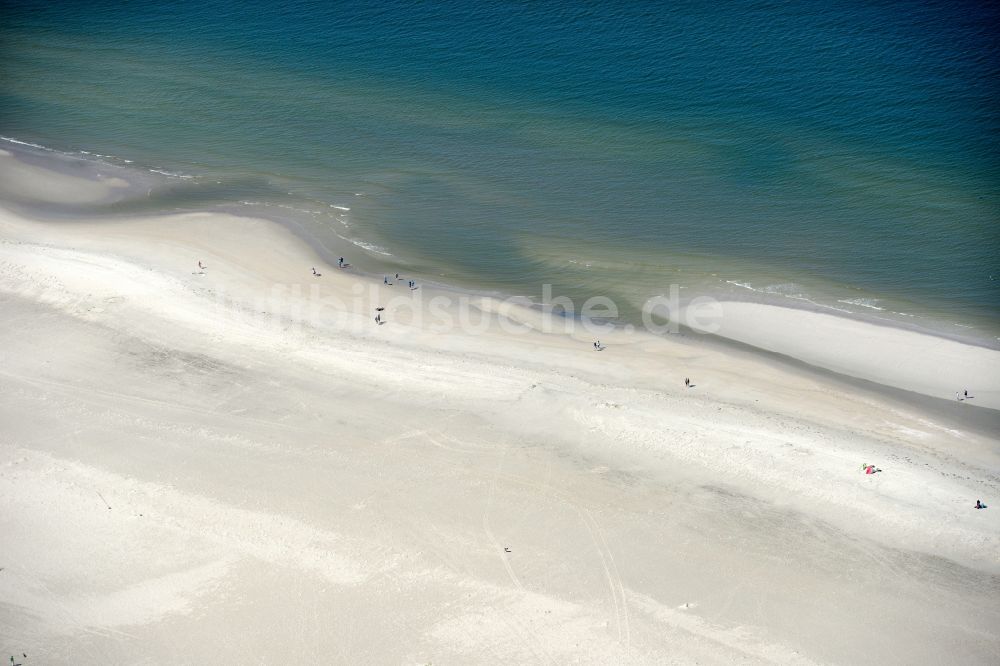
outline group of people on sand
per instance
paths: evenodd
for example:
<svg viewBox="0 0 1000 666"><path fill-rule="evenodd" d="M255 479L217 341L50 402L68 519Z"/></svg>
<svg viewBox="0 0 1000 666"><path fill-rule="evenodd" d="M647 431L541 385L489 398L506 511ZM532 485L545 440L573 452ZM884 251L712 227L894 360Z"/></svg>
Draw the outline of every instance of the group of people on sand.
<svg viewBox="0 0 1000 666"><path fill-rule="evenodd" d="M383 279L383 284L387 286L393 286L396 280L400 280L400 274L396 272L394 278L392 279L386 274ZM410 290L416 289L416 282L413 280L408 280L407 283Z"/></svg>
<svg viewBox="0 0 1000 666"><path fill-rule="evenodd" d="M338 262L338 267L341 268L349 267L350 263L345 263L344 257L339 257ZM313 277L321 277L322 273L318 271L314 266L311 269ZM408 280L408 287L412 290L416 289L416 284L415 280ZM207 266L199 259L198 264L199 270L203 271L207 269ZM384 285L391 286L393 285L388 276L384 276ZM394 274L397 281L400 277L399 273ZM595 344L595 348L599 348L599 342Z"/></svg>

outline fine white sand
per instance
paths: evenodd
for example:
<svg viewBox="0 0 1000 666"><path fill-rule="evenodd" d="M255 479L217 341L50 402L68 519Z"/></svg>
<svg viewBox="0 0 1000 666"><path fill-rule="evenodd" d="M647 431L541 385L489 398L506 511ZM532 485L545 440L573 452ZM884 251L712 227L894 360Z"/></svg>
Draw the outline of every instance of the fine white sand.
<svg viewBox="0 0 1000 666"><path fill-rule="evenodd" d="M1000 409L1000 352L912 331L866 323L828 314L755 303L721 302L718 317L706 317L704 330L711 330L719 335L805 361L813 365L878 383L953 401L957 392L970 392L969 405ZM707 329L717 323L717 328Z"/></svg>
<svg viewBox="0 0 1000 666"><path fill-rule="evenodd" d="M0 655L27 653L29 663L638 663L996 663L1000 658L1000 454L993 433L925 412L915 404L742 352L719 350L685 338L562 330L534 310L471 297L466 326L441 324L464 310L433 299L458 293L392 286L323 264L300 240L268 221L204 214L105 222L48 223L0 213L0 626ZM882 333L890 347L907 343L895 330L872 327L850 348L853 322L837 340L856 357ZM963 348L949 347L949 362L976 365ZM385 306L386 325L373 323L374 306ZM866 461L884 470L870 477L859 470ZM976 512L976 498L996 506ZM595 336L608 348L592 351Z"/></svg>

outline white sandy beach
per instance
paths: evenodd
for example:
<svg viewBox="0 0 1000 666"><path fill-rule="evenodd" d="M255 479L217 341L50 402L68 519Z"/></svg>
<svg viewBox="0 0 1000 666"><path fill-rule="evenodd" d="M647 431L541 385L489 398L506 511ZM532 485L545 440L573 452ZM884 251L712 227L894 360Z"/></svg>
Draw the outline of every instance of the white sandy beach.
<svg viewBox="0 0 1000 666"><path fill-rule="evenodd" d="M936 336L885 326L880 326L827 314L754 303L724 302L719 305L721 316L706 323L718 323L718 329L709 329L719 335L807 362L812 365L873 382L943 399L953 400L958 392L971 395L968 405L1000 409L1000 353L994 350L970 345Z"/></svg>
<svg viewBox="0 0 1000 666"><path fill-rule="evenodd" d="M817 330L837 341L815 365L950 401L960 387L977 395L946 418L889 393L694 339L620 331L599 334L607 349L596 354L589 331L546 332L545 314L476 297L472 324L493 313L477 333L438 322L461 314L457 305L433 310L434 297L457 293L392 285L324 264L305 243L272 222L207 213L124 220L40 221L6 209L0 215L0 455L0 649L31 663L391 663L414 664L537 663L636 664L694 663L987 664L1000 662L1000 452L994 430L962 426L962 409L981 415L1000 405L1000 353L837 318L806 320L744 304L724 304L729 335L781 353ZM59 200L60 184L18 167L33 198ZM109 184L70 183L66 202L100 200ZM386 306L384 326L373 323L374 306ZM865 476L862 462L884 470Z"/></svg>

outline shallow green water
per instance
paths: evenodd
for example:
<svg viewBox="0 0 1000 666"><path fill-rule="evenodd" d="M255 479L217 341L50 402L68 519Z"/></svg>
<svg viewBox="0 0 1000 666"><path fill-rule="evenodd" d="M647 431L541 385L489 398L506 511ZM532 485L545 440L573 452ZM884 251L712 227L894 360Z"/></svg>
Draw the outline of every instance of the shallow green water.
<svg viewBox="0 0 1000 666"><path fill-rule="evenodd" d="M901 3L870 8L853 3L705 5L435 3L427 6L290 3L169 3L153 6L96 3L10 4L0 28L3 82L0 91L0 135L134 168L169 172L144 206L161 210L227 206L296 220L336 253L348 246L372 270L394 266L463 284L540 297L542 283L577 299L603 293L630 309L678 284L686 296L702 293L845 311L988 341L1000 335L998 149L996 10L960 3Z"/></svg>

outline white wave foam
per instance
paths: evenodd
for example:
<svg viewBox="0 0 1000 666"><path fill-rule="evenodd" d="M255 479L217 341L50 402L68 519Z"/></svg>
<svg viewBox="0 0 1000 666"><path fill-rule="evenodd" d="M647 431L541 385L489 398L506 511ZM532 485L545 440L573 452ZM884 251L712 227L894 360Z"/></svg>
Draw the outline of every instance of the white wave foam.
<svg viewBox="0 0 1000 666"><path fill-rule="evenodd" d="M337 205L330 204L330 207L333 208L344 211L350 211L350 208L348 207Z"/></svg>
<svg viewBox="0 0 1000 666"><path fill-rule="evenodd" d="M308 209L298 207L286 204L275 203L262 201L248 201L244 200L237 202L243 205L252 206L258 206L272 208L280 208L308 214L315 216L321 216L326 215L325 211Z"/></svg>
<svg viewBox="0 0 1000 666"><path fill-rule="evenodd" d="M184 179L191 179L195 177L192 175L172 172L153 168L149 168L148 171L154 173L165 175L169 177L174 177Z"/></svg>
<svg viewBox="0 0 1000 666"><path fill-rule="evenodd" d="M886 309L875 304L879 302L879 299L869 298L859 298L855 299L839 299L838 302L850 305L854 305L879 311L883 311Z"/></svg>
<svg viewBox="0 0 1000 666"><path fill-rule="evenodd" d="M0 136L0 140L13 144L21 145L67 157L77 160L82 160L87 162L92 165L98 165L118 169L124 168L123 164L132 164L134 161L107 154L103 154L85 150L67 151L62 151L39 144L20 140L12 137Z"/></svg>
<svg viewBox="0 0 1000 666"><path fill-rule="evenodd" d="M802 286L795 283L786 283L771 285L761 288L755 288L749 283L744 283L733 280L725 280L729 284L758 293L780 296L793 300L803 301L818 308L826 309L853 315L852 311L823 303L817 302L801 292Z"/></svg>
<svg viewBox="0 0 1000 666"><path fill-rule="evenodd" d="M803 300L810 300L802 294L800 285L793 283L787 283L768 285L762 288L754 288L750 282L741 282L734 280L725 280L728 284L755 292L781 296Z"/></svg>
<svg viewBox="0 0 1000 666"><path fill-rule="evenodd" d="M386 256L393 256L393 255L380 246L362 241L353 239L347 239L349 242L370 252Z"/></svg>
<svg viewBox="0 0 1000 666"><path fill-rule="evenodd" d="M0 139L14 144L27 146L51 152L58 152L53 149L49 148L45 146L29 142L23 141L11 137L1 136L0 135Z"/></svg>

